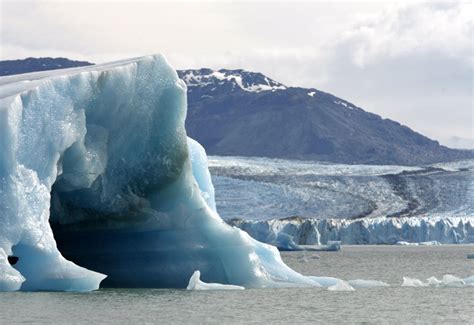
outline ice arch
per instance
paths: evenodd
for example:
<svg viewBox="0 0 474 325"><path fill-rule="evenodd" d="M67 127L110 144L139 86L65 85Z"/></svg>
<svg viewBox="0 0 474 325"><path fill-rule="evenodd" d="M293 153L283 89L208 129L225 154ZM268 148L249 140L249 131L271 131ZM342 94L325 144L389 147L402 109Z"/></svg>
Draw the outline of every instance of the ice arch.
<svg viewBox="0 0 474 325"><path fill-rule="evenodd" d="M290 269L282 262L276 249L251 239L246 233L225 224L216 213L213 192L204 151L195 141L187 140L184 124L186 109L186 87L162 55L157 55L82 68L43 72L0 78L0 290L76 290L83 291L96 289L107 275L104 285L128 287L185 287L194 270L200 270L204 281L258 287L293 284L314 286L314 282ZM21 258L13 268L9 263L6 256L13 254ZM189 158L191 152L193 165Z"/></svg>

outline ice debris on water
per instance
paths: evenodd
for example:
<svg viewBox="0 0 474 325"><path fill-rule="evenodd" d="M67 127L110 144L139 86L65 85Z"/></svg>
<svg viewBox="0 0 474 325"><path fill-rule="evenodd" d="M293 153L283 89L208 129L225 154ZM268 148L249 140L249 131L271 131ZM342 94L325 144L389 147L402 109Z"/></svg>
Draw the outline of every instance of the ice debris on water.
<svg viewBox="0 0 474 325"><path fill-rule="evenodd" d="M335 284L329 287L328 288L329 291L354 291L355 289L347 282L343 280L338 280Z"/></svg>
<svg viewBox="0 0 474 325"><path fill-rule="evenodd" d="M407 246L438 246L442 245L439 241L435 241L417 242L413 242L399 241L394 245Z"/></svg>
<svg viewBox="0 0 474 325"><path fill-rule="evenodd" d="M193 273L193 274L190 279L187 287L186 290L244 290L245 288L241 286L233 285L228 285L216 283L206 283L200 280L201 272L198 270Z"/></svg>
<svg viewBox="0 0 474 325"><path fill-rule="evenodd" d="M453 287L458 288L465 287L474 286L474 276L463 279L449 274L445 274L440 280L433 276L429 278L424 282L418 279L414 278L407 277L403 277L403 281L402 286L405 287Z"/></svg>
<svg viewBox="0 0 474 325"><path fill-rule="evenodd" d="M352 287L356 289L359 288L368 288L383 287L387 287L391 286L387 283L382 281L376 280L369 280L358 279L354 280L349 280L348 282Z"/></svg>

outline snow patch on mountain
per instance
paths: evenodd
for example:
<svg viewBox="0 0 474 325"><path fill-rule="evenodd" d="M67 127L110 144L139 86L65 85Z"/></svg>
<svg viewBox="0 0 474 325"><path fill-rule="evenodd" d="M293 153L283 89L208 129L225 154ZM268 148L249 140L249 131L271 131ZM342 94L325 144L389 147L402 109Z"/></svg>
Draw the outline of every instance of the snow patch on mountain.
<svg viewBox="0 0 474 325"><path fill-rule="evenodd" d="M216 91L218 86L231 85L232 89L240 89L247 92L255 92L283 90L288 88L286 86L267 77L260 73L254 73L239 69L240 70L233 70L221 69L219 70L203 69L197 70L185 70L179 71L180 77L186 84L188 88L197 87L206 87L212 85L213 87L210 91Z"/></svg>

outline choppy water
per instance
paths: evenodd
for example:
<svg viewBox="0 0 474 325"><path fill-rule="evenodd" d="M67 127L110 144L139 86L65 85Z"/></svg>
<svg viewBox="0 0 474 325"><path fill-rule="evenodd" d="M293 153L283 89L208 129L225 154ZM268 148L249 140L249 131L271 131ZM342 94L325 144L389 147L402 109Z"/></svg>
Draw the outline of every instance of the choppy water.
<svg viewBox="0 0 474 325"><path fill-rule="evenodd" d="M474 275L474 260L466 258L467 254L474 253L474 245L449 245L438 247L362 246L344 246L342 252L318 252L320 259L315 259L315 253L286 252L281 255L290 266L306 275L331 276L347 280L356 279L372 279L386 281L391 287L359 289L352 292L336 292L318 288L253 289L242 291L194 291L159 289L104 289L90 293L56 293L50 292L22 293L0 293L0 324L25 323L66 324L81 323L131 323L135 324L206 323L226 324L233 323L266 323L270 324L321 323L325 324L370 323L409 324L416 323L426 324L439 323L474 323L474 287L462 288L420 288L400 287L403 275L423 279L432 276L441 277L448 273L463 278Z"/></svg>

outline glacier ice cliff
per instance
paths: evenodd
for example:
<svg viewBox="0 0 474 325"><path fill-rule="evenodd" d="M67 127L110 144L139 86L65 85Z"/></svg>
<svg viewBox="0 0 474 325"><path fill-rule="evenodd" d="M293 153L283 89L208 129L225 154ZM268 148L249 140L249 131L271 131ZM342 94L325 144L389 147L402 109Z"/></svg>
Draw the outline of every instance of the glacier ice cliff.
<svg viewBox="0 0 474 325"><path fill-rule="evenodd" d="M384 217L355 219L321 219L294 217L282 219L258 220L250 220L234 219L227 222L232 225L236 226L246 231L254 238L260 241L272 244L278 244L278 238L285 236L290 236L296 245L319 245L334 241L339 241L343 244L394 244L406 241L413 243L420 243L437 242L445 244L474 243L474 217L432 217L413 217L391 218Z"/></svg>
<svg viewBox="0 0 474 325"><path fill-rule="evenodd" d="M291 284L316 285L313 281L292 270L283 263L276 248L256 241L246 233L223 222L215 210L215 202L205 152L197 142L187 138L184 126L186 111L186 86L162 56L158 55L87 67L34 73L0 78L0 290L58 290L85 291L97 289L102 280L105 286L138 287L186 287L188 280L195 270L200 270L203 281L252 287L260 287ZM10 255L19 257L14 267L7 262Z"/></svg>

